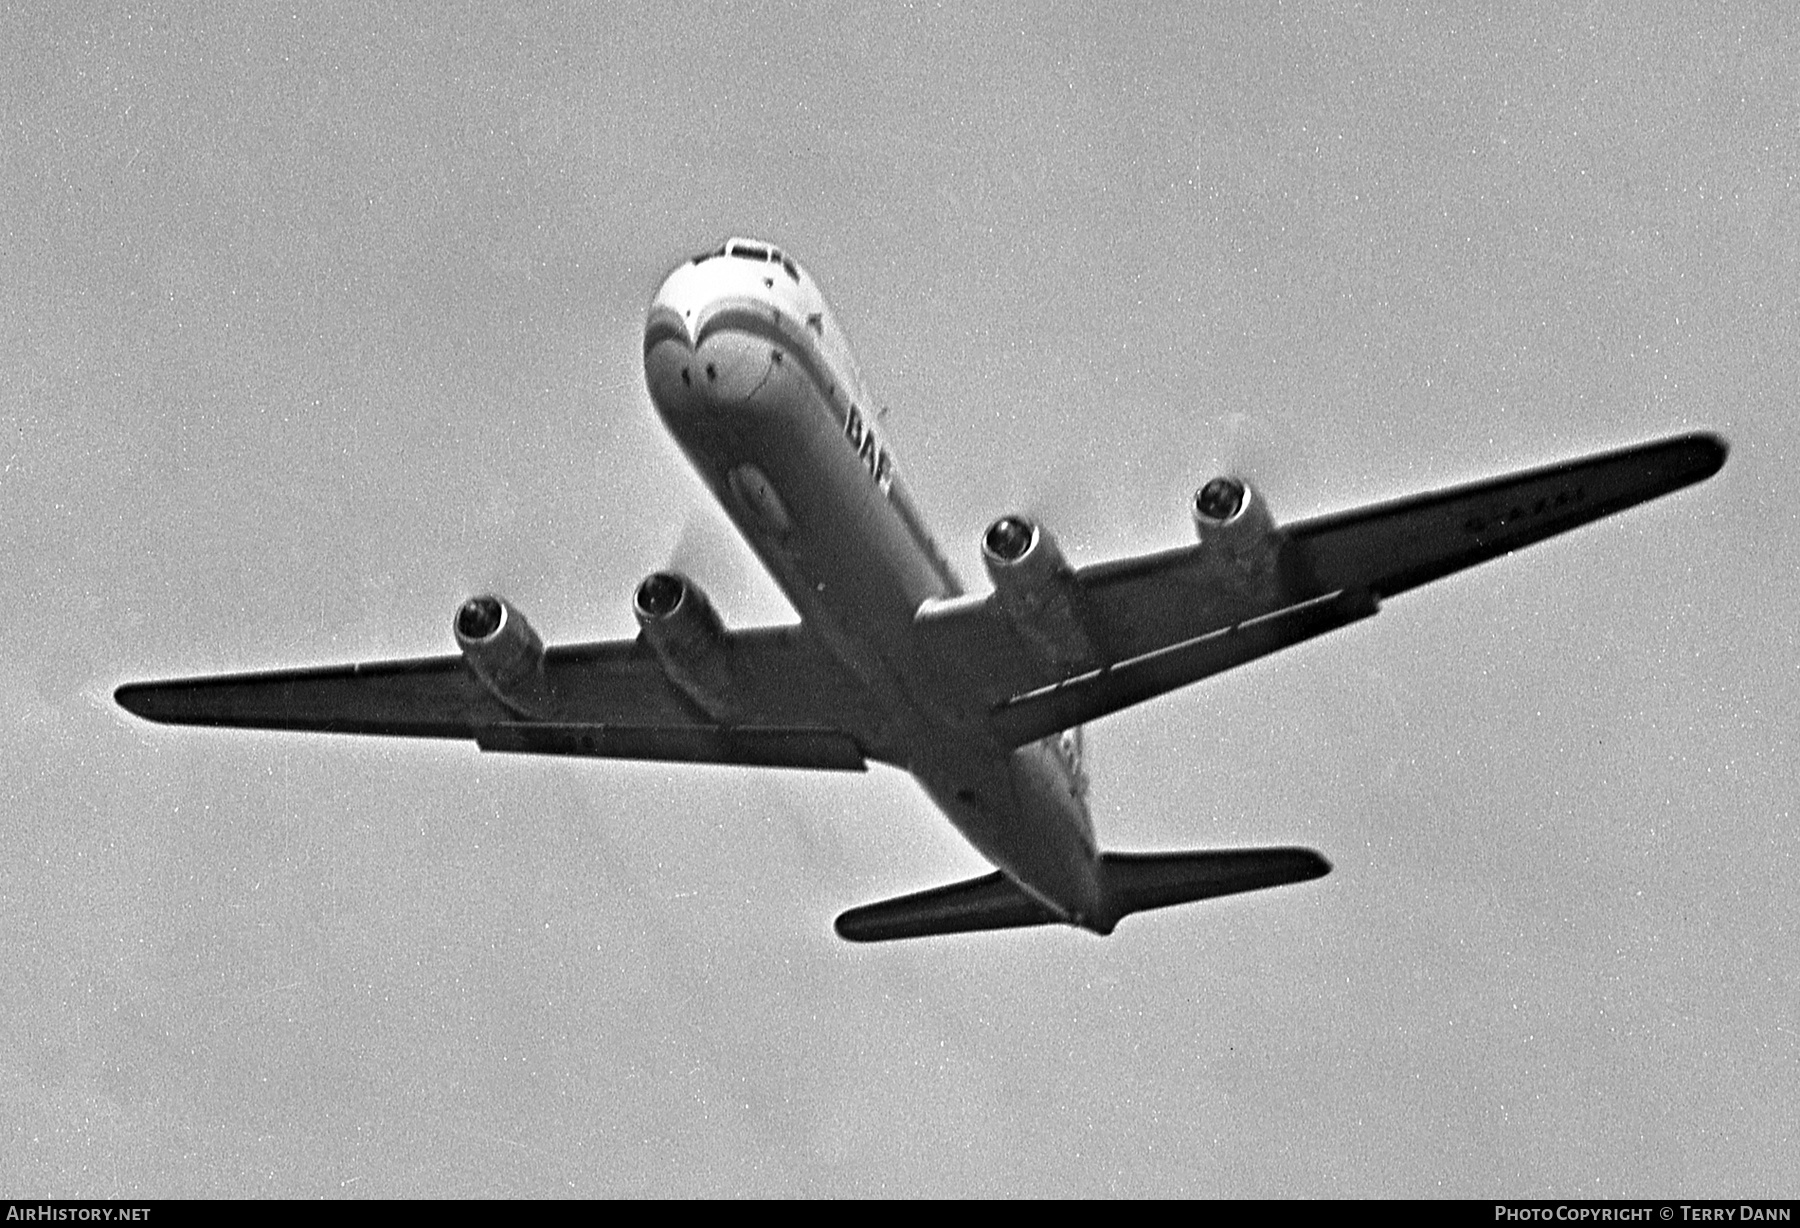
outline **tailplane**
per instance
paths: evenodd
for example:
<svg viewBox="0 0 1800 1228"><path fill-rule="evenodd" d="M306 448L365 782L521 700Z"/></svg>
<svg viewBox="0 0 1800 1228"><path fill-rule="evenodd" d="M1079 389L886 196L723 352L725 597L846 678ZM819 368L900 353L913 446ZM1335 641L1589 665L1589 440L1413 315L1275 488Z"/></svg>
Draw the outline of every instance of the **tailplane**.
<svg viewBox="0 0 1800 1228"><path fill-rule="evenodd" d="M1125 916L1141 911L1309 880L1328 873L1331 865L1316 851L1300 848L1278 847L1171 853L1102 853L1099 866L1110 915L1080 922L1097 933L1106 934ZM848 910L836 919L838 935L850 941L871 942L1067 922L1066 918L1019 887L1003 873L997 873Z"/></svg>

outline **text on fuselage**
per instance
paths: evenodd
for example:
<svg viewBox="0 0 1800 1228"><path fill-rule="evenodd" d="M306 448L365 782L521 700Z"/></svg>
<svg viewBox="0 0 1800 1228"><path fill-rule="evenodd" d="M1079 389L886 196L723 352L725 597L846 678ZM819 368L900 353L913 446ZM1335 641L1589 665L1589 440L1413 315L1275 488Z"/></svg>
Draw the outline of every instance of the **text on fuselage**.
<svg viewBox="0 0 1800 1228"><path fill-rule="evenodd" d="M884 495L888 493L892 482L892 469L889 457L865 422L857 406L851 403L844 424L844 433L855 448L865 468L875 480Z"/></svg>

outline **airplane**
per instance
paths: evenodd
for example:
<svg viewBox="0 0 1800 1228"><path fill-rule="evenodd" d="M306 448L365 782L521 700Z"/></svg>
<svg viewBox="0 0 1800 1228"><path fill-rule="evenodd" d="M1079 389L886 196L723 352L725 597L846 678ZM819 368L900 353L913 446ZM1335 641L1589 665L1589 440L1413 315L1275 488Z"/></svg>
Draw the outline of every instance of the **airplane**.
<svg viewBox="0 0 1800 1228"><path fill-rule="evenodd" d="M1104 935L1132 913L1319 878L1331 865L1311 848L1268 847L1153 853L1100 850L1089 810L1082 725L1376 614L1382 600L1710 477L1724 465L1728 445L1715 434L1686 434L1425 494L1279 526L1253 483L1233 474L1206 480L1191 500L1195 544L1074 567L1043 524L1019 512L998 516L979 539L991 591L968 592L924 526L840 326L811 275L774 243L736 237L679 265L654 293L643 336L644 373L656 413L801 617L798 625L728 629L696 581L672 569L648 575L633 594L636 638L548 647L516 608L498 595L471 596L452 617L456 655L121 685L115 700L140 718L176 724L472 740L483 751L850 771L881 763L907 771L995 872L844 911L834 928L846 940L868 942L1059 923Z"/></svg>

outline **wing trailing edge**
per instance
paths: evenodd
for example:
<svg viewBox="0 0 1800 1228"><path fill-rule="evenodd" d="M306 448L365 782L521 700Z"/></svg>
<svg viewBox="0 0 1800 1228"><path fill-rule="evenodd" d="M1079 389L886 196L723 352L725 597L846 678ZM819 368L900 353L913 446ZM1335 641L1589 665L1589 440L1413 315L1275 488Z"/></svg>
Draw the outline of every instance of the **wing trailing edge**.
<svg viewBox="0 0 1800 1228"><path fill-rule="evenodd" d="M474 731L475 741L483 751L726 765L848 771L867 771L866 759L854 737L829 728L777 728L700 725L635 726L515 722L490 725Z"/></svg>
<svg viewBox="0 0 1800 1228"><path fill-rule="evenodd" d="M1102 934L1110 933L1119 920L1133 913L1310 880L1328 874L1331 865L1316 850L1288 847L1164 853L1102 853L1098 867L1110 915L1090 921L1086 927ZM853 942L875 942L1068 922L1066 918L1022 889L1003 873L997 873L848 910L836 919L839 936Z"/></svg>
<svg viewBox="0 0 1800 1228"><path fill-rule="evenodd" d="M1107 715L1374 615L1379 602L1365 591L1339 591L1248 620L1001 702L988 717L997 738L1007 745L1018 746Z"/></svg>
<svg viewBox="0 0 1800 1228"><path fill-rule="evenodd" d="M828 657L784 627L735 633L730 646L740 688L741 720L713 721L674 686L653 654L638 641L615 641L549 648L542 665L544 719L522 718L492 693L461 655L125 684L115 691L116 702L139 717L162 724L467 740L485 751L847 771L866 771L864 748L853 729L863 724L857 695Z"/></svg>

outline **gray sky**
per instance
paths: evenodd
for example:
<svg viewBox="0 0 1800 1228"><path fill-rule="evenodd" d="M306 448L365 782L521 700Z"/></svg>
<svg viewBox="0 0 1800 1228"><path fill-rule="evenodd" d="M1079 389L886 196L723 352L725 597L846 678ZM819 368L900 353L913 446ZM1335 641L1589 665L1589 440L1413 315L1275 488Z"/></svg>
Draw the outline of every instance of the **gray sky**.
<svg viewBox="0 0 1800 1228"><path fill-rule="evenodd" d="M1800 1172L1800 835L1796 348L1800 300L1800 16L1779 1L1712 5L1350 5L738 10L547 5L93 8L0 16L0 574L9 614L0 690L0 1191L17 1195L1099 1194L1792 1195ZM1111 848L1303 842L1337 866L1316 884L1130 919L1111 940L1053 930L856 949L830 933L839 909L983 869L909 780L487 758L466 747L150 728L112 709L110 688L127 679L449 651L452 608L477 587L504 590L552 642L629 634L631 586L679 550L734 623L788 616L656 423L641 382L641 314L666 269L731 232L774 238L811 267L852 334L910 484L965 576L983 524L1017 505L1041 511L1079 562L1186 541L1185 496L1226 462L1248 465L1281 515L1299 517L1684 429L1720 429L1735 451L1707 486L1392 602L1378 619L1091 728L1097 825Z"/></svg>

